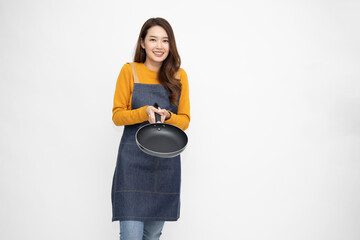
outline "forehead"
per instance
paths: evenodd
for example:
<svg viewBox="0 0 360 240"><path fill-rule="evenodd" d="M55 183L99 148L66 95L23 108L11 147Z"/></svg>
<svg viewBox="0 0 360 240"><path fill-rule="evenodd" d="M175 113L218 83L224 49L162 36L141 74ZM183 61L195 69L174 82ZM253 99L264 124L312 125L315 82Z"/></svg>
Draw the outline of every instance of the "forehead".
<svg viewBox="0 0 360 240"><path fill-rule="evenodd" d="M152 36L153 37L164 38L168 38L168 36L164 28L163 28L159 26L154 26L150 28L149 27L146 37Z"/></svg>

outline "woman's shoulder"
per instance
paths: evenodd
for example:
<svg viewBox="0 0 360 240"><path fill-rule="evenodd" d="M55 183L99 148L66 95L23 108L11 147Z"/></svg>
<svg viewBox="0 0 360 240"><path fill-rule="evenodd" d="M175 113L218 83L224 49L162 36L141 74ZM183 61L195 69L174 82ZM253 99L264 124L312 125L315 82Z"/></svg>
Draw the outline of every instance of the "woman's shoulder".
<svg viewBox="0 0 360 240"><path fill-rule="evenodd" d="M131 65L128 63L124 63L120 71L119 78L117 78L123 82L125 81L126 82L130 82L132 79L133 74L132 71Z"/></svg>
<svg viewBox="0 0 360 240"><path fill-rule="evenodd" d="M127 63L123 64L121 71L125 73L123 74L129 75L127 76L132 76L133 72L133 66L135 67L136 71L140 71L141 70L141 66L140 65L142 64L135 62L125 62Z"/></svg>
<svg viewBox="0 0 360 240"><path fill-rule="evenodd" d="M131 65L129 63L125 63L121 68L120 73L120 75L126 76L130 76L128 75L132 74Z"/></svg>
<svg viewBox="0 0 360 240"><path fill-rule="evenodd" d="M131 71L131 66L130 62L128 62L124 64L123 63L122 70L128 71Z"/></svg>
<svg viewBox="0 0 360 240"><path fill-rule="evenodd" d="M183 68L179 68L180 75L181 74L186 74L186 72Z"/></svg>
<svg viewBox="0 0 360 240"><path fill-rule="evenodd" d="M180 80L182 81L186 80L184 81L187 81L187 75L186 71L182 68L179 69Z"/></svg>

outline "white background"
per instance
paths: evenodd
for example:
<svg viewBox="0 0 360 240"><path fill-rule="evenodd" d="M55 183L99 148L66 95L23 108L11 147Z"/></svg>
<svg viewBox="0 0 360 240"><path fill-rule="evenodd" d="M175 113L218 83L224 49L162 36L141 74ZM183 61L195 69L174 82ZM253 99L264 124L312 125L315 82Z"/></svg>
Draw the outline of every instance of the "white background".
<svg viewBox="0 0 360 240"><path fill-rule="evenodd" d="M0 0L0 7L0 208L0 239L7 240L33 239L40 240L80 240L118 239L119 229L118 222L111 222L111 184L122 127L115 127L111 120L112 101L117 77L123 64L132 60L135 45L141 26L149 17L165 17L173 26L182 62L190 81L192 121L188 130L189 144L182 156L182 176L181 217L178 222L168 222L164 227L162 239L180 240L184 239L309 240L359 240L360 234L360 3L354 0L329 0L181 1L156 1L74 0L52 1Z"/></svg>

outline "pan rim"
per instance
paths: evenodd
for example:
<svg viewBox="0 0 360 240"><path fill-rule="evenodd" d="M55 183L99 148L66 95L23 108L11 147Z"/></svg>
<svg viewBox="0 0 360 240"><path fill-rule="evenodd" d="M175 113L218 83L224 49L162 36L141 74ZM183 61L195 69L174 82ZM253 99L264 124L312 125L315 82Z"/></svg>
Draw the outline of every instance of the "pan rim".
<svg viewBox="0 0 360 240"><path fill-rule="evenodd" d="M183 151L184 151L188 143L188 137L186 133L180 128L174 125L166 123L148 123L148 124L141 126L136 132L135 137L136 143L141 150L146 153L152 156L158 157L160 155L166 156L169 155L173 155L175 156L167 157L163 157L165 158L169 158L174 157L178 155ZM151 150L150 150L142 145L138 140L138 134L140 130L151 125L157 125L155 124L161 125L165 125L176 128L182 132L186 138L186 144L180 149L176 151L166 152L159 152Z"/></svg>
<svg viewBox="0 0 360 240"><path fill-rule="evenodd" d="M159 155L165 156L169 156L167 157L161 157L164 158L171 158L176 156L182 153L185 149L187 145L187 144L182 148L179 150L171 152L158 152L151 150L150 150L147 148L146 148L137 141L137 139L136 138L136 142L140 149L145 153L155 157L159 157Z"/></svg>

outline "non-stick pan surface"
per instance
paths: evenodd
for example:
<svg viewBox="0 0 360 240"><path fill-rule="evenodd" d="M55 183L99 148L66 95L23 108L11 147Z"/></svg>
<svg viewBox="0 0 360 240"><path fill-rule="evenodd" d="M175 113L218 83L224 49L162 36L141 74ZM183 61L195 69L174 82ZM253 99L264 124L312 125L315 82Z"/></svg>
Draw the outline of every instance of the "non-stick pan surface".
<svg viewBox="0 0 360 240"><path fill-rule="evenodd" d="M176 156L180 154L185 148L187 144L188 140L187 136L184 131L177 127L173 125L165 123L157 122L158 123L148 124L140 128L136 133L136 140L137 144L141 150L150 155L158 157L167 158L171 158Z"/></svg>

